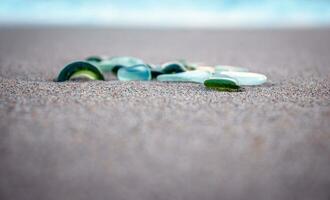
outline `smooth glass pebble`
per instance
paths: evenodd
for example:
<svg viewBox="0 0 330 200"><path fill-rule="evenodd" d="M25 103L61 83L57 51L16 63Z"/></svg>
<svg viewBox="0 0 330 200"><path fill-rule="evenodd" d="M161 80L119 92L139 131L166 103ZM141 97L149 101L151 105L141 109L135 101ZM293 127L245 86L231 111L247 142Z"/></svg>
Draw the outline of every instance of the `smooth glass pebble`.
<svg viewBox="0 0 330 200"><path fill-rule="evenodd" d="M83 61L77 61L72 63L71 63L66 66L63 68L58 76L57 81L60 82L76 79L91 80L104 80L104 77L101 71L94 65L89 62Z"/></svg>
<svg viewBox="0 0 330 200"><path fill-rule="evenodd" d="M197 70L202 71L206 71L212 73L216 72L215 71L215 68L210 66L198 66L194 69Z"/></svg>
<svg viewBox="0 0 330 200"><path fill-rule="evenodd" d="M177 73L183 72L187 71L187 70L184 65L180 62L174 61L176 62L171 62L165 63L161 66L162 72L166 74Z"/></svg>
<svg viewBox="0 0 330 200"><path fill-rule="evenodd" d="M196 67L205 65L203 63L195 62L189 62L183 59L179 59L181 60L178 60L178 62L182 63L185 67L187 70L195 70L196 68Z"/></svg>
<svg viewBox="0 0 330 200"><path fill-rule="evenodd" d="M159 75L157 78L158 81L178 82L191 82L202 83L211 76L211 73L210 73L206 71L186 71L188 72L184 72L172 74L167 74Z"/></svg>
<svg viewBox="0 0 330 200"><path fill-rule="evenodd" d="M124 81L128 81L139 80L144 81L151 80L151 70L148 66L144 65L138 65L134 66L128 67L123 67L118 70L117 76L119 80Z"/></svg>
<svg viewBox="0 0 330 200"><path fill-rule="evenodd" d="M112 72L117 73L118 69L124 67L130 67L135 65L144 64L144 62L140 59L133 57L114 57L108 60L103 60L103 61L99 63L99 68L104 72Z"/></svg>
<svg viewBox="0 0 330 200"><path fill-rule="evenodd" d="M97 74L94 73L94 72L87 70L81 70L79 71L78 71L72 74L70 78L68 79L71 80L98 80Z"/></svg>
<svg viewBox="0 0 330 200"><path fill-rule="evenodd" d="M153 69L151 69L152 78L156 78L160 75L164 74L161 70Z"/></svg>
<svg viewBox="0 0 330 200"><path fill-rule="evenodd" d="M230 71L243 72L247 72L250 71L246 68L240 67L231 66L223 65L218 65L216 66L215 67L215 72Z"/></svg>
<svg viewBox="0 0 330 200"><path fill-rule="evenodd" d="M107 59L107 57L105 56L89 56L91 57L87 57L85 60L87 61L99 63L100 62Z"/></svg>
<svg viewBox="0 0 330 200"><path fill-rule="evenodd" d="M162 71L161 66L152 64L147 64L147 66L149 66L151 70L152 79L153 78L157 78L158 75L164 74Z"/></svg>
<svg viewBox="0 0 330 200"><path fill-rule="evenodd" d="M217 77L215 76L212 77L204 81L204 85L208 88L215 89L221 91L237 91L241 88L240 87L238 84L237 80L236 80L232 78L220 76Z"/></svg>
<svg viewBox="0 0 330 200"><path fill-rule="evenodd" d="M260 85L266 82L267 81L267 77L265 75L257 73L247 72L240 72L226 71L222 71L224 72L216 73L217 74L224 75L228 76L237 80L239 85L244 86Z"/></svg>
<svg viewBox="0 0 330 200"><path fill-rule="evenodd" d="M161 66L160 65L152 64L147 64L147 66L148 66L152 69L161 70Z"/></svg>

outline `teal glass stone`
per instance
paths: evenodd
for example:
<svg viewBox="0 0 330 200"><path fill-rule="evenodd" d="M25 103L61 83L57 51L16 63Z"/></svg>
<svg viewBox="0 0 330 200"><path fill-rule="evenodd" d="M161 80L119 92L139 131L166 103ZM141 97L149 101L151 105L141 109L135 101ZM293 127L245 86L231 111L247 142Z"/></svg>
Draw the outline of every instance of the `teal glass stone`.
<svg viewBox="0 0 330 200"><path fill-rule="evenodd" d="M214 76L204 81L204 85L208 88L213 89L220 91L227 91L231 92L235 91L239 91L240 87L238 84L238 81L232 78L223 76Z"/></svg>
<svg viewBox="0 0 330 200"><path fill-rule="evenodd" d="M231 66L223 65L218 65L216 66L215 67L215 72L230 71L243 72L247 72L250 71L246 68L240 67Z"/></svg>
<svg viewBox="0 0 330 200"><path fill-rule="evenodd" d="M60 82L71 80L105 80L103 75L102 73L96 66L89 62L83 61L76 61L65 66L61 71L58 76L57 81Z"/></svg>
<svg viewBox="0 0 330 200"><path fill-rule="evenodd" d="M137 80L146 81L151 80L151 72L150 67L149 67L146 65L134 65L136 66L127 67L123 67L119 69L117 74L117 78L122 81L132 81Z"/></svg>
<svg viewBox="0 0 330 200"><path fill-rule="evenodd" d="M267 77L265 75L257 73L247 72L241 72L227 71L223 71L215 74L225 75L229 77L233 78L237 80L239 85L243 86L247 86L260 85L266 82L267 81Z"/></svg>
<svg viewBox="0 0 330 200"><path fill-rule="evenodd" d="M158 81L177 82L189 82L202 83L211 76L211 73L204 71L186 71L188 72L184 72L172 74L167 74L159 75L157 78Z"/></svg>
<svg viewBox="0 0 330 200"><path fill-rule="evenodd" d="M103 72L110 72L117 73L118 70L123 67L129 67L137 65L144 64L143 60L133 57L113 57L113 58L106 60L101 61L98 66Z"/></svg>
<svg viewBox="0 0 330 200"><path fill-rule="evenodd" d="M176 61L172 62L164 63L161 67L162 72L165 74L178 73L187 71L187 70L184 65L184 64L181 63L181 62Z"/></svg>
<svg viewBox="0 0 330 200"><path fill-rule="evenodd" d="M157 78L158 75L164 74L162 71L161 66L152 64L146 64L150 69L151 71L152 79Z"/></svg>
<svg viewBox="0 0 330 200"><path fill-rule="evenodd" d="M198 66L202 66L204 65L203 63L195 62L189 62L184 59L179 59L178 62L182 63L187 70L195 70Z"/></svg>

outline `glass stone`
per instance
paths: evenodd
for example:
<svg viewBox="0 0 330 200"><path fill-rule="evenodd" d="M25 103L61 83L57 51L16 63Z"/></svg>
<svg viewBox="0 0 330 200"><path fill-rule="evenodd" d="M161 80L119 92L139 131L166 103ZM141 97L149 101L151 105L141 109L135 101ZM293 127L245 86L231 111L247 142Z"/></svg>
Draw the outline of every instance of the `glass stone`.
<svg viewBox="0 0 330 200"><path fill-rule="evenodd" d="M98 63L104 60L109 59L105 56L89 56L91 57L87 57L85 60L90 62L94 62Z"/></svg>
<svg viewBox="0 0 330 200"><path fill-rule="evenodd" d="M223 65L218 65L216 66L215 67L215 72L230 71L243 72L247 72L250 71L246 68L240 67L231 66Z"/></svg>
<svg viewBox="0 0 330 200"><path fill-rule="evenodd" d="M90 80L98 80L97 74L94 73L94 72L87 70L82 70L78 71L72 74L70 78L68 79L71 80L81 80L85 81Z"/></svg>
<svg viewBox="0 0 330 200"><path fill-rule="evenodd" d="M172 74L167 74L159 75L157 78L158 81L178 82L191 82L202 83L211 76L211 73L210 73L206 71L186 71L188 72L184 72Z"/></svg>
<svg viewBox="0 0 330 200"><path fill-rule="evenodd" d="M187 71L187 70L184 65L184 64L181 63L181 62L176 61L172 62L164 63L161 67L163 73L165 74L178 73Z"/></svg>
<svg viewBox="0 0 330 200"><path fill-rule="evenodd" d="M133 57L113 57L112 59L106 60L101 61L98 66L103 72L110 72L117 73L118 69L124 67L130 67L136 65L144 64L144 62L140 59Z"/></svg>
<svg viewBox="0 0 330 200"><path fill-rule="evenodd" d="M162 72L161 66L152 64L147 64L147 65L150 69L151 71L152 79L156 78L158 78L156 77L160 75L165 73Z"/></svg>
<svg viewBox="0 0 330 200"><path fill-rule="evenodd" d="M205 64L198 62L189 62L184 59L180 59L180 60L177 61L181 63L185 66L185 68L188 70L195 70L198 66L202 66Z"/></svg>
<svg viewBox="0 0 330 200"><path fill-rule="evenodd" d="M137 80L146 81L151 80L151 71L149 67L145 65L134 65L136 66L127 67L123 67L119 69L117 74L117 78L122 81L130 81Z"/></svg>
<svg viewBox="0 0 330 200"><path fill-rule="evenodd" d="M89 62L83 61L77 61L67 65L63 68L58 76L57 81L60 82L77 79L90 80L105 80L103 75L101 71L94 65Z"/></svg>
<svg viewBox="0 0 330 200"><path fill-rule="evenodd" d="M247 72L241 72L227 71L223 71L219 73L221 75L225 75L229 77L233 78L237 80L239 85L243 86L247 86L260 85L266 82L267 81L267 77L265 75L257 73Z"/></svg>
<svg viewBox="0 0 330 200"><path fill-rule="evenodd" d="M212 73L216 72L215 71L215 68L210 66L198 66L194 69L197 70L202 71L206 71Z"/></svg>
<svg viewBox="0 0 330 200"><path fill-rule="evenodd" d="M238 84L237 80L236 80L232 78L221 76L214 76L204 81L204 85L208 88L215 89L221 91L237 91L241 88L240 87Z"/></svg>
<svg viewBox="0 0 330 200"><path fill-rule="evenodd" d="M161 70L153 69L151 69L152 78L156 78L160 75L164 74Z"/></svg>

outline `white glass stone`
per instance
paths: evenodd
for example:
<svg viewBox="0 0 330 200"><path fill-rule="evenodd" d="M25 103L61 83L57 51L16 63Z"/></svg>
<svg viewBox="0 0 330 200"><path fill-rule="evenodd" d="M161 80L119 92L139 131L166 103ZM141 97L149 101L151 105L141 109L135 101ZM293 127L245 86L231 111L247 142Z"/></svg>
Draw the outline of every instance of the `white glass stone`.
<svg viewBox="0 0 330 200"><path fill-rule="evenodd" d="M221 72L216 72L215 75L219 74L220 75L225 75L229 77L233 78L237 80L239 85L242 86L247 86L260 85L266 82L267 81L267 77L265 75L257 73L247 72L243 72L227 71L223 71Z"/></svg>
<svg viewBox="0 0 330 200"><path fill-rule="evenodd" d="M158 81L167 81L172 82L170 81L177 82L189 82L202 83L211 76L211 73L210 73L206 71L200 71L196 70L194 71L190 71L178 73L172 74L167 74L159 75L157 78Z"/></svg>
<svg viewBox="0 0 330 200"><path fill-rule="evenodd" d="M240 67L231 66L223 65L218 65L216 66L215 67L215 72L230 71L243 72L247 72L250 71L246 68Z"/></svg>

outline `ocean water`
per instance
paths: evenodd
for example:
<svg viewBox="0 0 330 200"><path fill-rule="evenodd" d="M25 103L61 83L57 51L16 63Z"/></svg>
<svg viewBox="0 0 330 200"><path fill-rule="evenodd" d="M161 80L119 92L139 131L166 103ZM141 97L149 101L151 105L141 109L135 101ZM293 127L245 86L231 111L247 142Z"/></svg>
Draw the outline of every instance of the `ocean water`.
<svg viewBox="0 0 330 200"><path fill-rule="evenodd" d="M157 0L154 1L150 0L0 0L0 25L30 24L43 25L80 25L113 26L119 26L168 27L311 27L319 27L330 26L330 0Z"/></svg>

